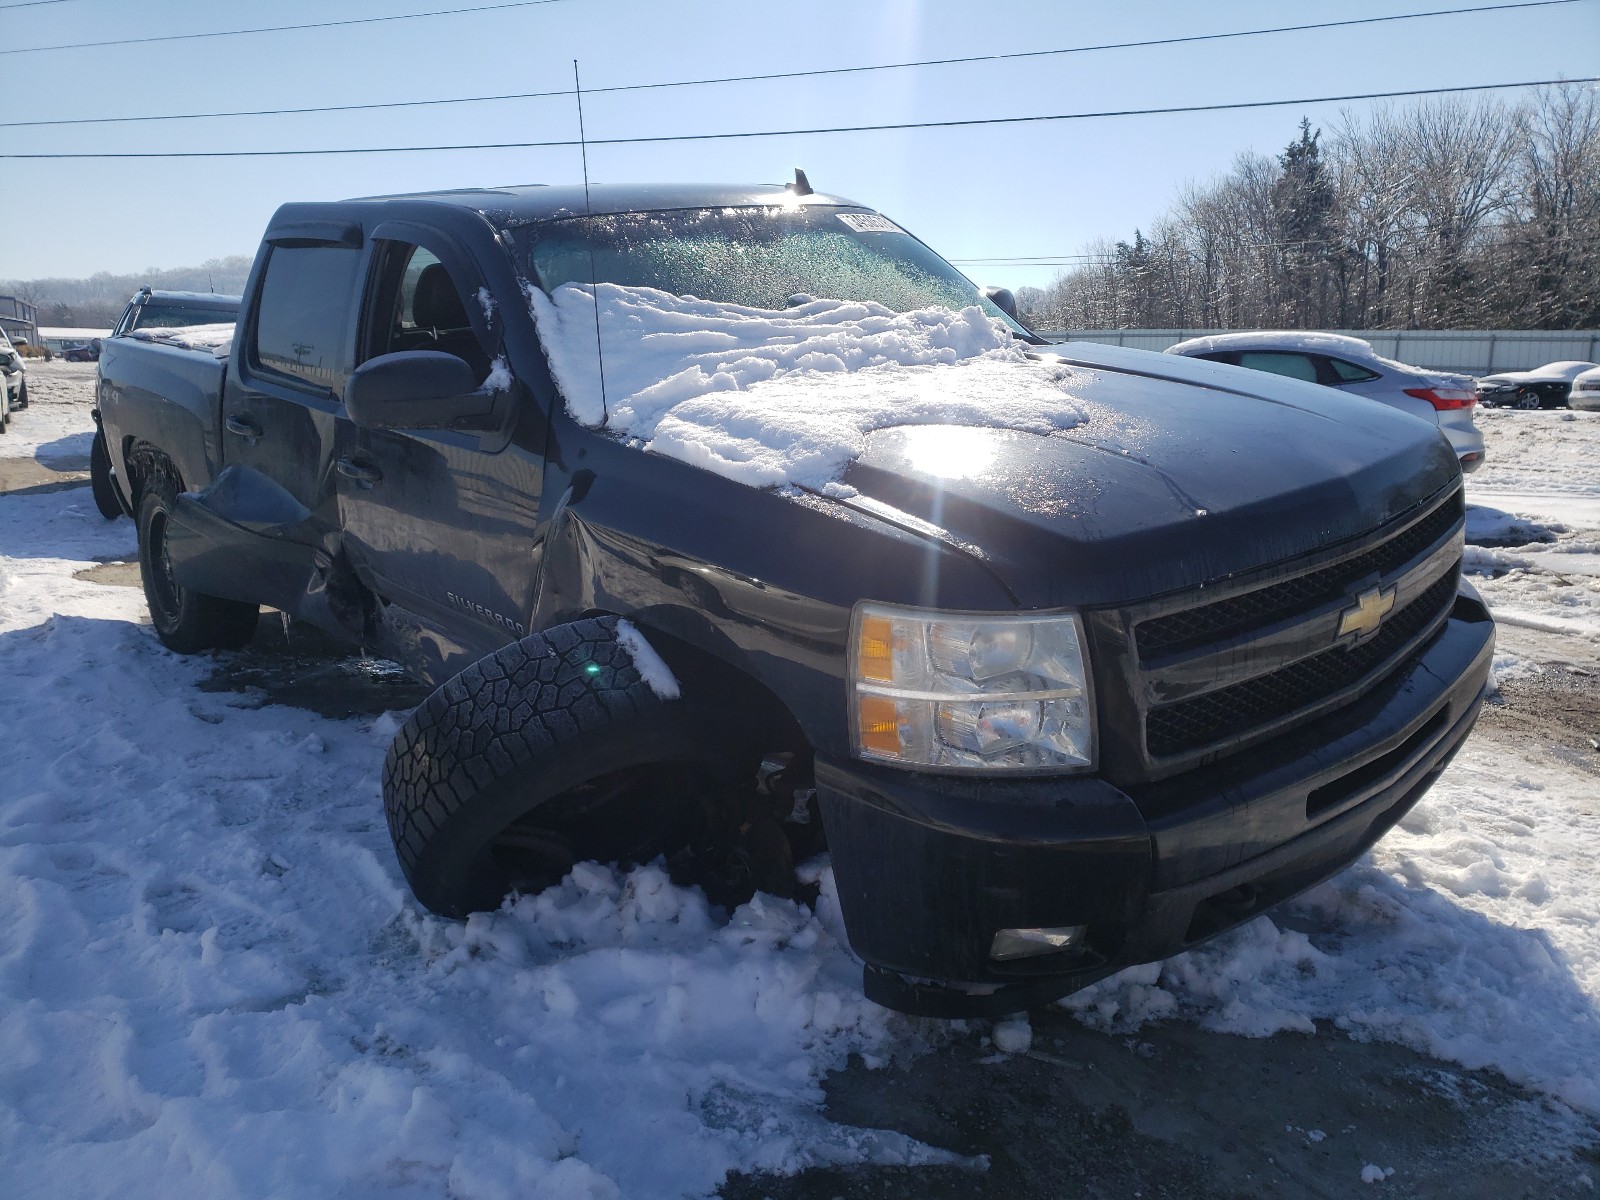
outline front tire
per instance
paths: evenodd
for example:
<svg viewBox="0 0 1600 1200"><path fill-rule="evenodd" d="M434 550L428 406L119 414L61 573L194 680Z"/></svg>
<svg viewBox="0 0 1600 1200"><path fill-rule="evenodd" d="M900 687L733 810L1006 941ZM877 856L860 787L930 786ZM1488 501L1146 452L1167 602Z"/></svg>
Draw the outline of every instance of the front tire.
<svg viewBox="0 0 1600 1200"><path fill-rule="evenodd" d="M554 885L580 859L640 863L688 844L708 797L753 780L761 754L747 715L716 704L657 698L616 636L616 617L577 621L505 646L448 681L431 695L398 732L384 763L383 786L386 816L400 865L418 900L437 914L456 917L497 907L508 892Z"/></svg>
<svg viewBox="0 0 1600 1200"><path fill-rule="evenodd" d="M1517 392L1514 399L1514 407L1519 410L1528 411L1538 410L1543 407L1541 396L1535 389L1525 388Z"/></svg>
<svg viewBox="0 0 1600 1200"><path fill-rule="evenodd" d="M163 473L154 473L144 486L137 517L140 572L154 631L165 646L184 655L210 649L237 649L249 642L256 628L259 605L213 597L184 587L174 578L167 535L177 493L175 483Z"/></svg>

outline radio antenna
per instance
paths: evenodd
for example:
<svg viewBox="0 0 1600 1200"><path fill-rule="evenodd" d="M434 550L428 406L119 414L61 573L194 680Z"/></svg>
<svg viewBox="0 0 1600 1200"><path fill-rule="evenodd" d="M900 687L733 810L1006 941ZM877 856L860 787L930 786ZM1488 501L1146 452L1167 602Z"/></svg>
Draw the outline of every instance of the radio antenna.
<svg viewBox="0 0 1600 1200"><path fill-rule="evenodd" d="M600 314L600 299L596 274L593 240L592 228L586 241L594 314L597 360L599 370L603 420L608 419L609 409L605 383ZM590 197L581 85L578 59L573 59L575 91L579 127L585 200L585 217L592 217L592 207Z"/></svg>

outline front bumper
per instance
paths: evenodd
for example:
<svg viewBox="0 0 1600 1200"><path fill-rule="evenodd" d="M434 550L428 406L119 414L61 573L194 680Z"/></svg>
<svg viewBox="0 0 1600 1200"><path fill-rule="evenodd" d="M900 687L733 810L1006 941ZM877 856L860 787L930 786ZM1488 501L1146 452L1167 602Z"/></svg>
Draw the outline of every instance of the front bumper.
<svg viewBox="0 0 1600 1200"><path fill-rule="evenodd" d="M939 777L819 756L815 779L851 947L866 963L866 994L886 1006L922 1015L952 1017L1000 1015L1053 1000L1134 964L1161 960L1227 930L1331 876L1358 858L1412 807L1450 761L1474 726L1489 674L1495 628L1480 600L1463 593L1442 629L1410 664L1354 703L1270 742L1174 778L1124 791L1096 777L1011 781ZM1000 929L1088 926L1084 942L1056 954L1004 963L989 958L991 942Z"/></svg>

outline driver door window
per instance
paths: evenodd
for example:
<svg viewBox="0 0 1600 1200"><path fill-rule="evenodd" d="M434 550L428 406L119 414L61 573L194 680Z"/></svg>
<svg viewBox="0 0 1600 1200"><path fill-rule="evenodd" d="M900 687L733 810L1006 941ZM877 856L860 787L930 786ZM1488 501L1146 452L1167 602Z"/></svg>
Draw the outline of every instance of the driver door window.
<svg viewBox="0 0 1600 1200"><path fill-rule="evenodd" d="M424 350L453 354L469 363L480 387L490 372L491 360L473 328L459 286L444 264L425 247L391 242L384 256L366 358L393 352Z"/></svg>

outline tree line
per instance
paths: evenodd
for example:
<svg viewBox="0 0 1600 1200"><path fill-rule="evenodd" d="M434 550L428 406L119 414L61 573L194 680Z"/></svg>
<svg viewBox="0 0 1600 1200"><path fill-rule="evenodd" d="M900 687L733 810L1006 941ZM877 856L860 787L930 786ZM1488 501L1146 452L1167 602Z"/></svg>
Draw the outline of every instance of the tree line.
<svg viewBox="0 0 1600 1200"><path fill-rule="evenodd" d="M1148 233L1136 229L1132 241L1097 241L1088 248L1088 264L1063 273L1048 287L1018 289L1024 319L1039 329L1130 328L1593 328L1600 325L1600 91L1564 84L1517 104L1494 99L1445 98L1341 117L1325 135L1302 119L1297 136L1276 157L1242 152L1224 177L1185 188Z"/></svg>
<svg viewBox="0 0 1600 1200"><path fill-rule="evenodd" d="M97 273L87 278L46 278L24 281L0 281L0 294L13 296L36 306L38 324L45 327L108 328L113 325L134 292L146 285L158 290L190 291L241 294L254 258L247 256L231 256L207 261L196 267L161 269L151 268L140 274Z"/></svg>

